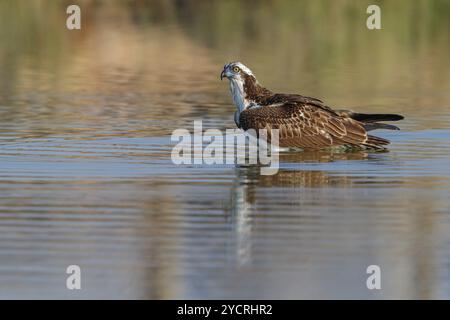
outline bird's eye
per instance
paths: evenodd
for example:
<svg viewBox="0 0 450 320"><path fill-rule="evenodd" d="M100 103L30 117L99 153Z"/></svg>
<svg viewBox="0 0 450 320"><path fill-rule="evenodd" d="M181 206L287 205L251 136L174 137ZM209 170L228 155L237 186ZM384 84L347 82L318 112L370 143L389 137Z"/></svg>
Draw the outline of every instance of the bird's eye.
<svg viewBox="0 0 450 320"><path fill-rule="evenodd" d="M234 66L232 70L234 71L232 72L238 73L240 70L240 68L236 66L235 67Z"/></svg>

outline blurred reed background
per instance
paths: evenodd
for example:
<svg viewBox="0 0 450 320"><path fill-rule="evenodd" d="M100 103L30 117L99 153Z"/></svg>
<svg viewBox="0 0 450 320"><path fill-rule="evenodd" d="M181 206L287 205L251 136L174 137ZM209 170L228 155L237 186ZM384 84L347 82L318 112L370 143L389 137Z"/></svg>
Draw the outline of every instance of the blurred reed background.
<svg viewBox="0 0 450 320"><path fill-rule="evenodd" d="M392 106L384 106L387 98L397 103L398 112L411 113L426 120L415 126L428 127L443 127L448 123L446 96L433 96L433 105L429 106L427 93L438 93L446 90L450 81L449 54L450 4L447 0L419 1L376 1L382 8L382 31L370 31L364 26L368 15L364 12L371 1L170 1L79 1L82 8L82 31L70 31L65 28L65 9L70 1L3 1L0 5L2 45L0 49L1 76L0 80L1 102L18 104L13 112L2 113L2 121L9 122L27 112L18 112L19 108L31 108L20 99L55 99L82 94L85 99L117 94L122 99L133 94L174 94L216 91L221 99L227 99L223 85L217 81L220 68L225 62L238 58L252 67L262 83L276 90L299 92L324 98L331 105L366 108L377 105L382 113ZM56 126L70 123L70 116L78 117L78 100L74 98L63 116L57 107L47 106L47 117ZM223 108L204 108L203 113L226 115L233 110L231 105ZM90 112L101 112L113 106L95 103L89 107ZM163 118L164 110L152 110L151 118ZM407 105L400 99L404 94L409 96L415 105ZM190 106L183 105L182 109L174 106L172 112L186 113ZM427 117L431 113L437 117Z"/></svg>
<svg viewBox="0 0 450 320"><path fill-rule="evenodd" d="M449 298L450 160L450 0L403 0L225 1L201 0L105 1L1 0L0 13L0 298L441 298ZM204 119L204 128L234 128L232 104L226 83L218 81L224 63L238 59L252 68L261 83L275 91L299 93L320 98L331 106L363 112L400 113L407 117L399 124L403 131L379 133L393 141L388 154L357 153L339 154L320 152L281 155L280 173L273 176L260 176L256 167L177 167L170 161L170 133L177 128L192 129L193 120ZM368 291L365 285L365 269L370 263L382 266L383 291ZM77 263L82 269L82 289L79 293L65 289L65 267ZM82 12L82 29L70 31L65 27L67 5L78 4ZM382 30L367 30L368 4L379 4L382 15Z"/></svg>

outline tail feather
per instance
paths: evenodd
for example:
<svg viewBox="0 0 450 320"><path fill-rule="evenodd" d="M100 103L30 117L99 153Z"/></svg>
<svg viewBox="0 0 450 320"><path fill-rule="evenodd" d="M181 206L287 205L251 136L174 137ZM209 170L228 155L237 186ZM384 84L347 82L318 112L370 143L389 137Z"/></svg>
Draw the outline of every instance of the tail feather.
<svg viewBox="0 0 450 320"><path fill-rule="evenodd" d="M395 114L367 114L359 113L349 112L348 111L347 116L355 120L365 123L369 123L383 121L398 121L403 119L405 118L401 115Z"/></svg>
<svg viewBox="0 0 450 320"><path fill-rule="evenodd" d="M366 131L370 131L378 129L395 130L400 130L398 127L393 125L381 123L374 122L372 123L363 123L363 126Z"/></svg>
<svg viewBox="0 0 450 320"><path fill-rule="evenodd" d="M342 117L350 118L359 122L364 128L366 132L378 129L397 130L401 130L396 126L384 123L380 123L380 121L398 121L404 119L403 115L393 114L370 114L356 113L352 111L348 110L337 110L336 113ZM370 135L368 135L366 141L362 145L369 149L385 150L390 141L386 139Z"/></svg>

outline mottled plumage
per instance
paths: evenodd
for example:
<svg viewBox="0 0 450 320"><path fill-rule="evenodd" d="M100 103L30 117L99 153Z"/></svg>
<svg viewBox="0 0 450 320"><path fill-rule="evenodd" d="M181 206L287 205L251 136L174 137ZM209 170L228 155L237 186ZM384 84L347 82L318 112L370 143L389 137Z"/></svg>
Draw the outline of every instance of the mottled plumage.
<svg viewBox="0 0 450 320"><path fill-rule="evenodd" d="M238 109L235 115L235 121L238 127L244 130L255 129L267 129L269 138L272 129L279 129L279 146L307 149L318 149L341 146L383 149L385 145L389 144L388 140L370 135L366 132L376 129L382 129L399 130L395 126L381 123L377 121L395 121L403 119L401 115L387 114L362 114L344 110L334 110L324 104L321 100L296 94L281 94L273 93L260 85L251 71L240 62L226 64L220 78L227 77L230 81L230 89L235 103Z"/></svg>

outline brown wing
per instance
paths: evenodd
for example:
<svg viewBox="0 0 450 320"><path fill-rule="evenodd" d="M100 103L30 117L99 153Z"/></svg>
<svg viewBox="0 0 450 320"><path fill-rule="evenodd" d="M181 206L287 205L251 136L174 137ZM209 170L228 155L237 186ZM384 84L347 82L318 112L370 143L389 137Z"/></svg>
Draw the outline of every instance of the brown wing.
<svg viewBox="0 0 450 320"><path fill-rule="evenodd" d="M271 137L271 129L279 129L279 147L297 147L307 149L319 149L328 147L344 145L357 146L371 145L368 136L364 128L358 121L348 118L340 116L323 108L318 107L312 104L307 104L292 102L288 102L283 104L269 105L261 107L247 109L240 114L239 123L241 128L245 130L252 129L267 129L269 138Z"/></svg>
<svg viewBox="0 0 450 320"><path fill-rule="evenodd" d="M284 104L309 105L325 110L334 115L338 115L334 110L324 104L322 100L316 98L304 96L297 94L275 94L269 95L264 97L258 102L261 106L265 106L282 103Z"/></svg>

